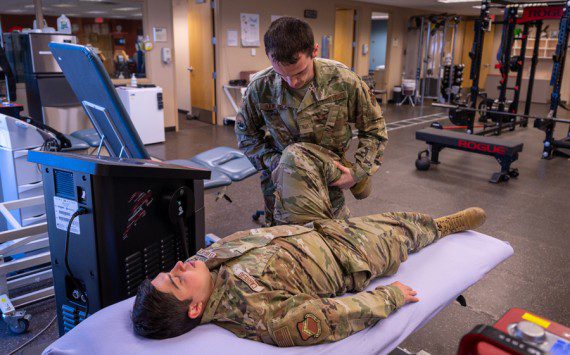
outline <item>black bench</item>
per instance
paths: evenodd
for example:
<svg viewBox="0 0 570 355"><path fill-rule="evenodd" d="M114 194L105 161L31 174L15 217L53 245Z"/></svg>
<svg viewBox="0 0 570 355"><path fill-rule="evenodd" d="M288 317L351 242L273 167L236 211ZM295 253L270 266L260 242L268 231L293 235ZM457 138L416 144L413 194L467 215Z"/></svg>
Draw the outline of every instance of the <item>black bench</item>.
<svg viewBox="0 0 570 355"><path fill-rule="evenodd" d="M511 169L510 164L518 159L518 153L523 150L523 143L510 141L494 137L480 136L434 128L426 128L416 132L416 139L424 141L428 144L428 150L421 151L416 162L416 167L420 170L428 170L431 164L439 164L439 154L442 149L447 148L455 149L480 154L492 156L496 159L501 166L501 171L492 175L490 182L497 183L503 181L508 181L510 177L518 177L518 169Z"/></svg>

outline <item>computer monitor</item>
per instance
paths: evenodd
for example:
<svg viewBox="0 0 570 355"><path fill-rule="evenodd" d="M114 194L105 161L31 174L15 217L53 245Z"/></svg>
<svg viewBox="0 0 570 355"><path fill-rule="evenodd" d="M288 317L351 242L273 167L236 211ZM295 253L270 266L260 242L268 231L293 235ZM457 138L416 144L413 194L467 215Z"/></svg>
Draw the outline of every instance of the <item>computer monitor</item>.
<svg viewBox="0 0 570 355"><path fill-rule="evenodd" d="M49 46L65 76L95 128L103 140L103 144L111 156L141 159L149 159L150 157L143 144L132 122L119 97L111 80L98 56L86 46L64 43L57 43L51 42Z"/></svg>

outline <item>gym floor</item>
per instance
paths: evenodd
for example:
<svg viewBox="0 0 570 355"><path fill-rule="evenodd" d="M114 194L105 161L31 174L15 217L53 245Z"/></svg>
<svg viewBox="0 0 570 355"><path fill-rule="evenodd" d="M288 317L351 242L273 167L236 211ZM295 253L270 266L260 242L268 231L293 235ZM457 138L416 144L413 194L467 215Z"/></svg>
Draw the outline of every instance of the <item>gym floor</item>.
<svg viewBox="0 0 570 355"><path fill-rule="evenodd" d="M418 151L425 149L425 144L415 140L415 131L430 124L426 123L389 132L390 139L382 168L373 178L374 186L373 194L367 199L358 202L348 193L347 202L353 216L393 211L420 211L436 216L448 214L470 206L479 206L487 210L488 220L480 231L510 243L516 251L514 255L465 292L467 308L453 302L423 328L408 338L401 346L411 351L424 350L433 355L455 353L461 336L478 324L492 324L511 307L525 308L544 317L563 324L570 324L570 296L568 251L570 192L570 159L557 157L549 161L541 159L543 132L529 126L503 135L502 139L512 139L524 142L524 149L514 167L519 168L520 176L506 183L492 184L487 181L492 173L499 170L499 166L491 157L465 153L453 150L444 150L440 156L441 164L425 172L417 171L414 164ZM206 231L223 237L239 230L255 227L250 215L263 206L258 179L253 177L242 182L233 184L226 193L235 201L231 204L224 200L215 201L213 195L206 195ZM196 121L189 121L180 116L180 132L167 132L166 143L147 147L151 154L162 159L186 158L216 146L237 146L232 126L213 126ZM4 323L0 321L0 353L6 353L19 346L46 326L55 314L55 301L50 299L26 308L33 317L29 334L18 336L11 334ZM436 112L446 116L446 111L430 107L388 106L384 112L388 123L423 116L437 117ZM52 324L47 331L26 348L25 354L38 353L58 337L56 325ZM534 105L532 113L544 115L547 111L546 105ZM559 124L556 137L562 137L566 133L567 125ZM561 108L560 117L569 117Z"/></svg>

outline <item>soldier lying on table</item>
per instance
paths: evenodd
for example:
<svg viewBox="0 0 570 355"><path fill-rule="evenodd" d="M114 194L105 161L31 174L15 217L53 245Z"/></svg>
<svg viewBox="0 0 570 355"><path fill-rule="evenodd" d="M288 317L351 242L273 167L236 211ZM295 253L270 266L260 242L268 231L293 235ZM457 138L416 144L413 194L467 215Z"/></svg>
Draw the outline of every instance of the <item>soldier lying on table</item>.
<svg viewBox="0 0 570 355"><path fill-rule="evenodd" d="M244 231L233 234L202 250L185 262L179 262L169 273L160 273L153 281L147 280L140 286L133 308L132 317L135 332L144 337L160 339L178 336L201 324L214 323L241 337L283 347L337 341L374 324L406 304L419 301L418 293L410 287L398 282L369 291L363 291L373 278L395 274L401 262L407 261L408 253L416 252L443 237L456 232L479 227L485 221L485 212L479 208L470 208L455 214L435 219L425 214L397 212L340 220L321 220L313 222L310 227L288 225ZM336 298L348 292L355 294L346 297Z"/></svg>

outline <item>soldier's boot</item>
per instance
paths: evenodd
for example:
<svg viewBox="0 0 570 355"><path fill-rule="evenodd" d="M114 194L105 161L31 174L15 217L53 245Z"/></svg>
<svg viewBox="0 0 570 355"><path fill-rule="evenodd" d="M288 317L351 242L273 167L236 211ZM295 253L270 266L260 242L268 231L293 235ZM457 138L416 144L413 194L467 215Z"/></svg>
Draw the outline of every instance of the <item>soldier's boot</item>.
<svg viewBox="0 0 570 355"><path fill-rule="evenodd" d="M367 198L371 194L372 188L371 177L366 175L361 181L350 188L351 192L355 198L359 200ZM343 160L341 163L351 169L353 168L353 163Z"/></svg>
<svg viewBox="0 0 570 355"><path fill-rule="evenodd" d="M453 214L434 219L441 237L455 233L471 229L476 229L484 223L486 219L486 213L482 208L476 207L472 207Z"/></svg>

